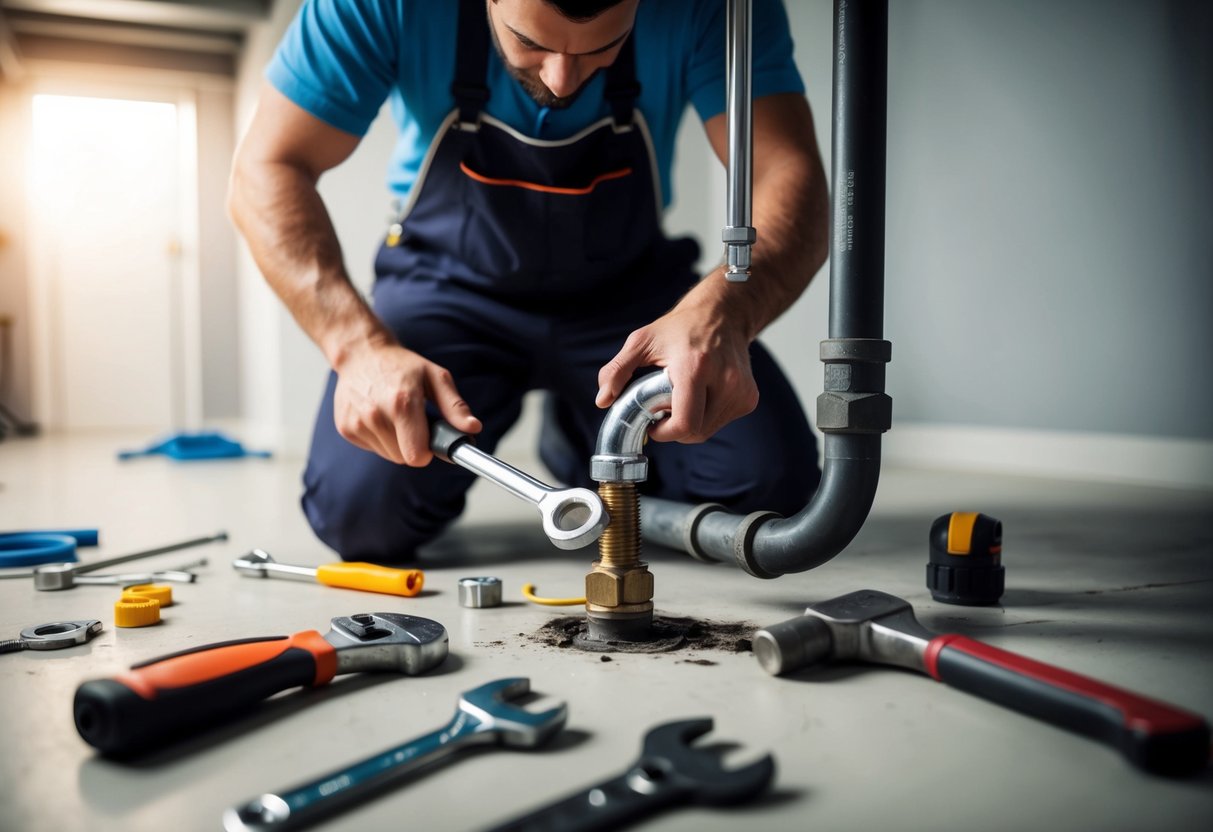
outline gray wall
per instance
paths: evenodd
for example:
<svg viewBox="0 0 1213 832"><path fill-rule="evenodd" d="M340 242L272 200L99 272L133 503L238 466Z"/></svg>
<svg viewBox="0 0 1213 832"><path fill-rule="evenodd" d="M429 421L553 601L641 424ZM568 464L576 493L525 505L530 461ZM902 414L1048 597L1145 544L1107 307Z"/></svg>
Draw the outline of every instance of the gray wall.
<svg viewBox="0 0 1213 832"><path fill-rule="evenodd" d="M1205 2L1108 2L1104 0L1018 0L1014 2L891 2L887 251L887 335L895 346L889 376L896 420L1091 431L1213 439L1211 376L1213 292L1213 82L1209 52L1213 45L1213 6Z"/></svg>

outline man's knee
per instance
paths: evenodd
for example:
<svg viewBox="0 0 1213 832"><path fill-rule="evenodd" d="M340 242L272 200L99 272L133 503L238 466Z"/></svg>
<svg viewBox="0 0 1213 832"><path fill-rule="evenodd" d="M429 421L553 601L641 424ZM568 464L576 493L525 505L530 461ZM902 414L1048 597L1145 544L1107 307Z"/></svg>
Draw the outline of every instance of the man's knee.
<svg viewBox="0 0 1213 832"><path fill-rule="evenodd" d="M301 501L305 515L315 534L345 560L384 563L399 563L411 560L420 546L436 537L462 512L465 500L462 492L443 496L420 485L400 481L406 477L365 476L355 479L348 468L338 477L317 477L311 470L305 478L305 491ZM406 472L420 475L425 469Z"/></svg>

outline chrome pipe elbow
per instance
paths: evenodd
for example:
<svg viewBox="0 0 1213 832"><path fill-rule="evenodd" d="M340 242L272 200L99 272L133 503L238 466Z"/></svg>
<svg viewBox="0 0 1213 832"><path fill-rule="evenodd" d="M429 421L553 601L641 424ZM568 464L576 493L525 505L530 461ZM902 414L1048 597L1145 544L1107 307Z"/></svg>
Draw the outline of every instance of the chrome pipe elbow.
<svg viewBox="0 0 1213 832"><path fill-rule="evenodd" d="M595 453L591 459L591 478L598 482L641 482L647 479L648 460L641 451L651 425L667 415L666 408L672 400L672 384L665 369L648 375L629 386L609 410L600 428Z"/></svg>

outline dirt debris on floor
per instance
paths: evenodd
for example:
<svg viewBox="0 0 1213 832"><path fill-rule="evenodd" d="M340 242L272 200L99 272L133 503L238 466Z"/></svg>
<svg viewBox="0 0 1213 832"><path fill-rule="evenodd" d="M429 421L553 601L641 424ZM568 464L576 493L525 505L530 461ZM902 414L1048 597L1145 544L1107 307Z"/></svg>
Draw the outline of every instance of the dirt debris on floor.
<svg viewBox="0 0 1213 832"><path fill-rule="evenodd" d="M532 634L518 633L528 643L539 646L566 649L582 649L593 652L634 653L662 653L680 651L708 651L732 653L746 653L752 650L752 637L757 627L749 622L723 622L710 620L656 615L653 621L654 640L647 642L636 643L622 642L602 642L590 643L586 636L586 619L581 616L566 616L550 620ZM683 661L698 664L716 664L705 659ZM603 656L602 660L607 661L610 657Z"/></svg>

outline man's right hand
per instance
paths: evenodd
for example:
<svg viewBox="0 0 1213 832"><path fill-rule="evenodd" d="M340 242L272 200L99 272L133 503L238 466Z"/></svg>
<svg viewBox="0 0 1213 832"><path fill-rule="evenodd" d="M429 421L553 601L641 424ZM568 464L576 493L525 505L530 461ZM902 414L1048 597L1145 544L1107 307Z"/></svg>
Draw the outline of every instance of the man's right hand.
<svg viewBox="0 0 1213 832"><path fill-rule="evenodd" d="M338 377L334 400L334 420L339 434L354 445L373 452L392 462L417 467L426 466L432 460L426 402L433 402L444 419L461 431L476 434L483 426L460 395L448 370L397 344L367 344L345 356L336 369Z"/></svg>

